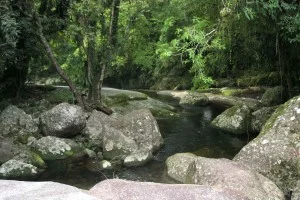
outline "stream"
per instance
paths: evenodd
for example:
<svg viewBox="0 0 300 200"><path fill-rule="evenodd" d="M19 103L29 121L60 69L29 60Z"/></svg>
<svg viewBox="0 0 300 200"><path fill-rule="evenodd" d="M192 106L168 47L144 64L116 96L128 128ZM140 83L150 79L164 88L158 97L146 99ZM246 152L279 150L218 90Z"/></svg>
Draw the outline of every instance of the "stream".
<svg viewBox="0 0 300 200"><path fill-rule="evenodd" d="M153 98L163 101L175 107L179 117L175 118L171 116L169 117L156 117L161 133L164 139L164 146L154 155L154 160L144 166L132 168L123 168L119 170L111 171L105 171L94 173L87 170L84 166L83 162L77 162L69 166L64 163L56 162L49 166L49 170L41 175L37 181L54 181L71 185L84 189L88 189L97 183L105 179L112 178L117 178L138 181L146 181L164 183L177 183L166 175L165 160L170 156L177 153L186 152L191 152L205 157L218 158L222 157L231 159L246 144L248 140L247 136L237 136L224 133L211 127L210 122L215 117L223 111L210 106L198 107L187 107L183 108L178 105L178 101L172 98L147 92L147 94Z"/></svg>

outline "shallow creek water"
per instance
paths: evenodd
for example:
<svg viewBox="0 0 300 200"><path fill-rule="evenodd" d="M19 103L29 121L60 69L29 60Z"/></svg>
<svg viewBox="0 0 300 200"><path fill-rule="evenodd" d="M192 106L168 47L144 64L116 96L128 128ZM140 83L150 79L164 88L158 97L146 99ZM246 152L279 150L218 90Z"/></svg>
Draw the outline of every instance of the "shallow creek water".
<svg viewBox="0 0 300 200"><path fill-rule="evenodd" d="M63 162L50 163L47 171L39 177L38 181L55 181L79 187L79 188L88 189L102 180L109 178L116 178L139 181L147 181L165 183L176 183L176 182L167 177L166 174L165 160L170 156L176 153L185 152L191 152L205 157L218 158L222 157L231 158L246 144L248 139L247 136L243 137L238 137L233 135L227 134L215 129L210 126L210 121L222 111L210 106L181 108L176 100L165 96L154 95L154 93L147 93L148 95L165 102L175 107L179 117L177 118L171 117L156 117L161 133L164 139L164 145L155 155L155 159L146 165L141 167L131 168L123 168L119 170L111 171L105 171L94 173L88 171L83 164L84 161L76 161L75 164L67 165Z"/></svg>

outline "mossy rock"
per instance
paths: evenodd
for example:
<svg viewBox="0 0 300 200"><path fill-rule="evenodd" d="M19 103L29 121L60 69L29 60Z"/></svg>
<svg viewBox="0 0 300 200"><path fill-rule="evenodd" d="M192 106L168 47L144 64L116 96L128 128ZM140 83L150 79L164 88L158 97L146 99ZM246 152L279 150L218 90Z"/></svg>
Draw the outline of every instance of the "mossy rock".
<svg viewBox="0 0 300 200"><path fill-rule="evenodd" d="M288 95L285 88L281 86L275 86L277 87L267 89L265 93L263 95L261 99L262 104L264 104L266 106L274 106L279 105L283 103L287 100L288 96L287 98Z"/></svg>

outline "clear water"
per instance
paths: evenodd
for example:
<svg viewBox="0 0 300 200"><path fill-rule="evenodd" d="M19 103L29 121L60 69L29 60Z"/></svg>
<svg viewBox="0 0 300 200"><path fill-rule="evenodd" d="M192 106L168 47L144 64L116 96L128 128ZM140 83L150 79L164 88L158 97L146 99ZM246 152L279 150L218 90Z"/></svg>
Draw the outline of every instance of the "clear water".
<svg viewBox="0 0 300 200"><path fill-rule="evenodd" d="M221 111L210 106L200 107L193 107L183 108L179 107L177 101L163 96L157 96L149 93L154 97L167 102L176 107L180 117L178 118L156 118L165 144L155 155L155 159L146 165L141 167L131 168L124 168L114 171L105 171L94 173L88 171L84 166L84 160L76 160L72 162L66 163L64 161L52 163L46 173L42 174L39 180L50 180L76 186L80 188L87 189L91 187L102 180L109 178L117 178L140 181L147 181L165 183L177 183L166 176L165 161L169 156L182 152L191 152L205 157L220 158L220 157L231 158L246 144L248 140L247 136L243 137L240 137L224 133L211 127L210 122L214 117L218 115Z"/></svg>

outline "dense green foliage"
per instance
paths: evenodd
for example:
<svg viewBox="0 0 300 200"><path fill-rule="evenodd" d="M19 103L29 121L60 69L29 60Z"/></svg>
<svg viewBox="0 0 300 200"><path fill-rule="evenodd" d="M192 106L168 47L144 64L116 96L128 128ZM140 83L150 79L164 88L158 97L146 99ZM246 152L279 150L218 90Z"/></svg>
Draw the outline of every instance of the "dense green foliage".
<svg viewBox="0 0 300 200"><path fill-rule="evenodd" d="M34 19L30 19L30 9L32 4L40 15L45 33L60 65L74 81L82 87L89 87L88 73L96 74L101 72L104 65L108 66L105 83L121 87L149 88L149 87L170 89L176 88L206 88L217 84L221 78L234 79L234 83L230 85L244 86L265 85L285 85L290 89L299 86L300 68L300 2L296 0L245 0L161 0L157 1L147 0L124 0L120 2L116 38L110 38L111 15L113 0L89 0L78 1L74 0L64 1L44 0L26 1L26 5L20 1L7 0L0 6L0 50L1 54L0 63L0 77L4 82L7 69L15 66L21 55L25 51L27 62L23 62L30 71L31 77L44 75L48 76L53 71L49 70L50 64L36 38L34 33L35 27ZM92 71L88 71L88 66L92 66Z"/></svg>

